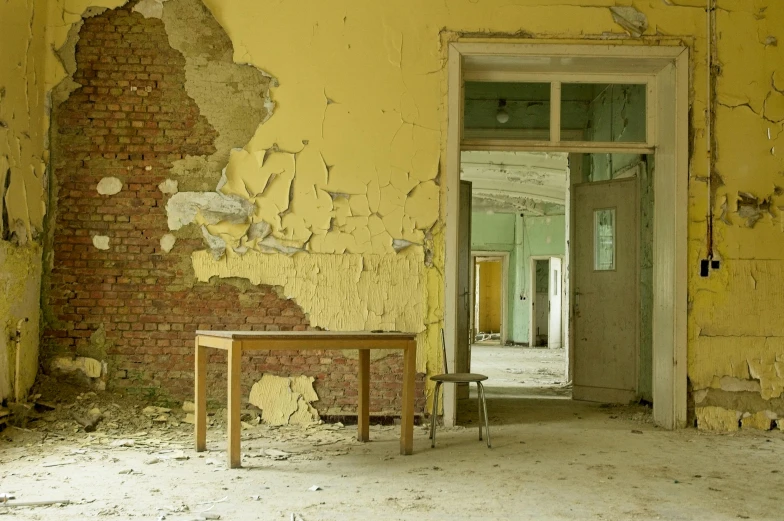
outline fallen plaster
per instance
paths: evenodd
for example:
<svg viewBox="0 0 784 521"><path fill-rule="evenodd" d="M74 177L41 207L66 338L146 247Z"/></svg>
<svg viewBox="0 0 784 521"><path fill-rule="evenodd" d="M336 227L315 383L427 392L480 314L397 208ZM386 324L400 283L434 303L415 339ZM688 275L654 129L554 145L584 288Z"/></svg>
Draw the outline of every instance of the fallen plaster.
<svg viewBox="0 0 784 521"><path fill-rule="evenodd" d="M97 192L102 195L114 195L118 193L122 190L123 184L121 180L115 177L105 177L98 182L97 188Z"/></svg>
<svg viewBox="0 0 784 521"><path fill-rule="evenodd" d="M318 401L318 397L313 387L314 378L306 376L290 377L282 377L264 374L260 380L252 386L248 402L262 410L262 421L269 425L309 425L319 422L319 413L312 405L313 402Z"/></svg>
<svg viewBox="0 0 784 521"><path fill-rule="evenodd" d="M92 238L92 242L95 248L102 250L107 250L110 248L109 244L111 239L107 236L99 235L93 235Z"/></svg>
<svg viewBox="0 0 784 521"><path fill-rule="evenodd" d="M102 374L102 363L95 359L87 357L78 357L74 358L68 357L55 357L50 362L50 370L55 372L70 373L79 372L86 377L91 378L100 378Z"/></svg>

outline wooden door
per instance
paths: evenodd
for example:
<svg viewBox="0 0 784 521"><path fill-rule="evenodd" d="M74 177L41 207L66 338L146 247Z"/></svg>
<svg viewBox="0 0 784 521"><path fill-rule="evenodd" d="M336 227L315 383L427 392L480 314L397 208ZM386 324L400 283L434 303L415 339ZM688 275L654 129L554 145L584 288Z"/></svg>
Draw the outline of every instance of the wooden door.
<svg viewBox="0 0 784 521"><path fill-rule="evenodd" d="M638 185L637 178L611 181L579 184L573 187L574 263L573 323L574 335L574 399L591 401L625 403L635 399L637 394L638 378L639 263L638 258Z"/></svg>

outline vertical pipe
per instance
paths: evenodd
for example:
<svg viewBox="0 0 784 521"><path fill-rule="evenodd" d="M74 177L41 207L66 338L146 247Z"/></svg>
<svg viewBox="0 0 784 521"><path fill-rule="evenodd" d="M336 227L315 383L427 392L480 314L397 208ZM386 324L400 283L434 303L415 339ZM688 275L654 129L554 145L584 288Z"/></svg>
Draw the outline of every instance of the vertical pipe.
<svg viewBox="0 0 784 521"><path fill-rule="evenodd" d="M712 180L715 152L713 142L715 134L713 130L714 120L713 114L714 106L715 76L713 71L716 48L716 25L715 20L716 0L706 0L707 35L706 33L707 55L707 88L706 111L706 141L707 171L707 228L706 232L707 252L707 258L712 260L713 254L713 187Z"/></svg>
<svg viewBox="0 0 784 521"><path fill-rule="evenodd" d="M21 403L21 329L24 323L28 322L28 318L23 318L18 321L16 326L15 337L16 350L15 359L15 372L14 383L15 403Z"/></svg>

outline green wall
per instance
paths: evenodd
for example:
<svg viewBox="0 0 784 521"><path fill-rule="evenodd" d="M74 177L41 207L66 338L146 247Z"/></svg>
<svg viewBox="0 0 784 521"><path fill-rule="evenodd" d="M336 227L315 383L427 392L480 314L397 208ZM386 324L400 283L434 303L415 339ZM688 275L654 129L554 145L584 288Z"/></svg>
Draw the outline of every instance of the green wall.
<svg viewBox="0 0 784 521"><path fill-rule="evenodd" d="M565 216L561 215L544 217L530 216L522 217L518 214L473 212L472 217L472 251L501 251L510 253L509 270L508 305L506 327L508 340L517 343L529 343L529 296L530 285L528 269L531 256L564 256L566 240Z"/></svg>

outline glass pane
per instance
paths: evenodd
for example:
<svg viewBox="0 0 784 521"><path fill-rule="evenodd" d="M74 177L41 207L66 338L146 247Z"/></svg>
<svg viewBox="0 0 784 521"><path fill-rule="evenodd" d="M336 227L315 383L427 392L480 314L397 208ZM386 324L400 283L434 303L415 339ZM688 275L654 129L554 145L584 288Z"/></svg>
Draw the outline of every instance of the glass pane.
<svg viewBox="0 0 784 521"><path fill-rule="evenodd" d="M646 143L646 84L625 85L619 84L562 84L561 100L561 141L580 141L617 143L621 142L638 143Z"/></svg>
<svg viewBox="0 0 784 521"><path fill-rule="evenodd" d="M591 154L570 154L569 161L572 183L606 181L639 176L640 168L644 169L646 162L650 161L653 156L634 154L623 154L593 153Z"/></svg>
<svg viewBox="0 0 784 521"><path fill-rule="evenodd" d="M463 138L468 139L484 138L503 139L517 139L543 141L550 141L550 83L465 82L464 129Z"/></svg>
<svg viewBox="0 0 784 521"><path fill-rule="evenodd" d="M600 271L615 270L615 208L611 209L602 209L594 211L594 228L595 270Z"/></svg>

